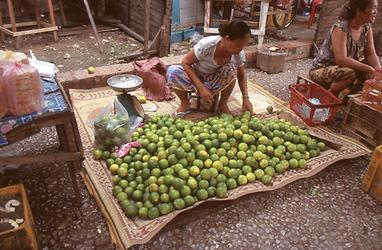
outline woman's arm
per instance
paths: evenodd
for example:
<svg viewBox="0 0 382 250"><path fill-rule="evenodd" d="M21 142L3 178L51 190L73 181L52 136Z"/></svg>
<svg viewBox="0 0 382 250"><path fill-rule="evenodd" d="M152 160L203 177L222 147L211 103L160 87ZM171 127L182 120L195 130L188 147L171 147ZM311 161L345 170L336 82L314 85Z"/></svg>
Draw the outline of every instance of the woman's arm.
<svg viewBox="0 0 382 250"><path fill-rule="evenodd" d="M209 104L213 104L213 97L210 90L207 89L204 85L202 81L201 81L192 67L193 64L197 63L197 59L193 50L186 54L181 63L184 69L190 78L192 82L198 90L200 95L204 101L205 101Z"/></svg>
<svg viewBox="0 0 382 250"><path fill-rule="evenodd" d="M365 55L367 63L375 69L380 68L381 66L377 55L375 49L373 35L372 29L371 27L367 35L366 42L365 51Z"/></svg>
<svg viewBox="0 0 382 250"><path fill-rule="evenodd" d="M347 45L346 47L347 41L347 37L346 33L339 28L335 28L332 34L332 43L333 51L336 63L337 64L341 66L351 68L365 73L369 75L370 74L374 74L374 68L368 65L358 61L352 58L347 55Z"/></svg>
<svg viewBox="0 0 382 250"><path fill-rule="evenodd" d="M247 79L244 66L239 66L237 70L237 74L238 82L240 89L242 93L243 99L243 110L247 110L252 113L253 113L253 109L252 104L249 99Z"/></svg>

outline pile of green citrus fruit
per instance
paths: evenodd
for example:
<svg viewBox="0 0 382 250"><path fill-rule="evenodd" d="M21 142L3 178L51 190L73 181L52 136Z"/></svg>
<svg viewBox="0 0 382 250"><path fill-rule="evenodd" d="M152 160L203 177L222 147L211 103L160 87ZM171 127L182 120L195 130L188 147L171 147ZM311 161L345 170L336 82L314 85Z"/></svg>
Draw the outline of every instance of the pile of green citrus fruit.
<svg viewBox="0 0 382 250"><path fill-rule="evenodd" d="M307 160L318 155L326 148L325 144L311 137L306 131L282 119L260 120L246 112L242 116L234 117L230 115L224 115L197 122L173 118L168 115L151 117L143 127L136 130L132 135L132 140L141 142L141 148L132 148L124 158L118 158L115 153L104 152L96 150L94 157L106 160L113 177L114 186L113 192L128 217L132 218L137 216L142 219L153 219L169 213L174 210L179 210L212 197L222 198L227 197L227 191L252 182L259 181L266 185L271 185L273 177L290 169L307 168Z"/></svg>

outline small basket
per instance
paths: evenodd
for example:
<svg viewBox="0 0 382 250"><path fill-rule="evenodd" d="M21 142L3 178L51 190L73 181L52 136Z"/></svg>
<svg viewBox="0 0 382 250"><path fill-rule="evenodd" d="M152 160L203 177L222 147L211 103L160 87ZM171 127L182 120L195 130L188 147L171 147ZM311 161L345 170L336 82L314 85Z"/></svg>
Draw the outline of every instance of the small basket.
<svg viewBox="0 0 382 250"><path fill-rule="evenodd" d="M325 125L330 124L334 119L342 104L341 100L336 97L331 93L327 90L319 85L305 78L298 76L297 80L297 84L293 84L289 86L291 93L290 103L290 107L308 126L312 126ZM319 99L321 104L314 104L308 99L315 98ZM300 80L304 80L306 83L300 83Z"/></svg>

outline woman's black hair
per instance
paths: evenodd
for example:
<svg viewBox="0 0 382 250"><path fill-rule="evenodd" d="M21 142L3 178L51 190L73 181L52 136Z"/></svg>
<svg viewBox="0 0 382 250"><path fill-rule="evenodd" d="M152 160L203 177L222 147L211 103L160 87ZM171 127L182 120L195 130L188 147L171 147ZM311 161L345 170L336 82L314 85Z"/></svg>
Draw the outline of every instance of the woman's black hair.
<svg viewBox="0 0 382 250"><path fill-rule="evenodd" d="M362 11L366 9L371 3L372 5L373 0L349 0L348 2L343 8L339 17L341 20L345 20L348 21L354 18L356 15L358 11Z"/></svg>
<svg viewBox="0 0 382 250"><path fill-rule="evenodd" d="M244 21L237 19L239 20L234 20L227 24L222 24L219 29L219 32L222 37L228 36L231 40L239 39L240 38L244 38L247 34L251 34L251 32L249 27Z"/></svg>

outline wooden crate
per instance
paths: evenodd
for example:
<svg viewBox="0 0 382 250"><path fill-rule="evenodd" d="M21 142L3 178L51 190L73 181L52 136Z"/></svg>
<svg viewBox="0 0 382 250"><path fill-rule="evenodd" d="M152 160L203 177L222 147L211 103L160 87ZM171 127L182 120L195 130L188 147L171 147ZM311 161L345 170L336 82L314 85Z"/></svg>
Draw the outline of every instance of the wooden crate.
<svg viewBox="0 0 382 250"><path fill-rule="evenodd" d="M28 201L26 193L22 184L16 185L7 187L0 189L0 197L9 196L15 195L20 197L19 200L21 202L20 206L14 207L22 209L23 222L18 228L7 230L3 232L0 232L0 249L33 249L31 250L39 249L38 243L35 232L35 225L31 211ZM8 213L0 212L0 219L12 218L12 213ZM5 204L0 204L1 208L5 206Z"/></svg>
<svg viewBox="0 0 382 250"><path fill-rule="evenodd" d="M376 199L381 202L382 202L382 145L378 147L377 147L374 152L370 163L367 171L364 176L362 184L362 189Z"/></svg>
<svg viewBox="0 0 382 250"><path fill-rule="evenodd" d="M377 146L382 144L382 113L366 105L363 105L358 97L349 100L348 104L344 111L343 129L345 129L355 136L358 140L371 148L375 148Z"/></svg>

